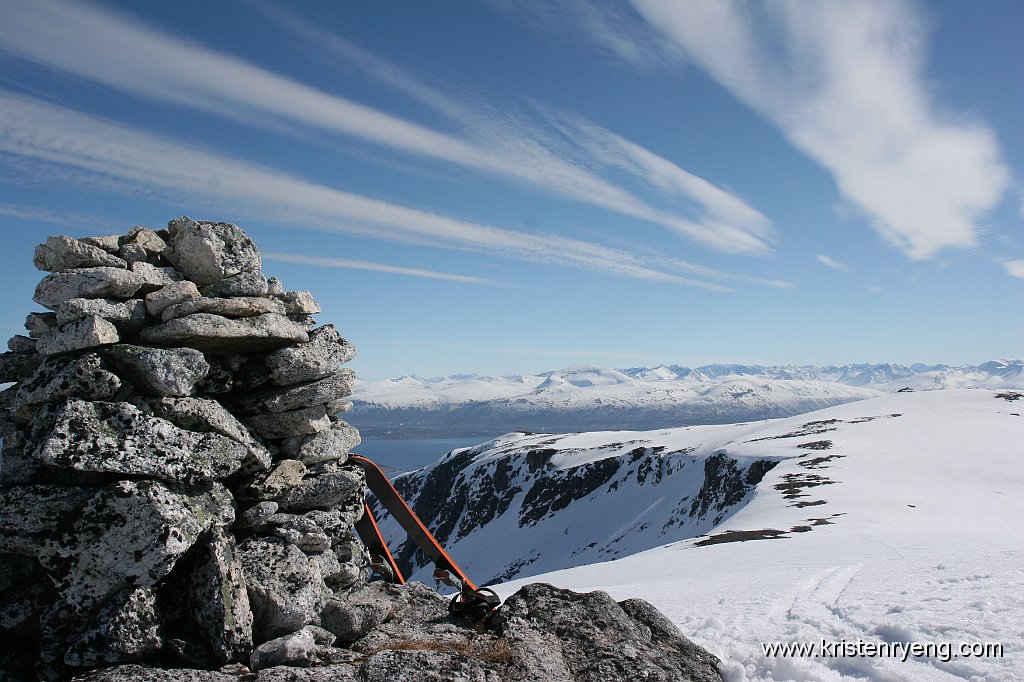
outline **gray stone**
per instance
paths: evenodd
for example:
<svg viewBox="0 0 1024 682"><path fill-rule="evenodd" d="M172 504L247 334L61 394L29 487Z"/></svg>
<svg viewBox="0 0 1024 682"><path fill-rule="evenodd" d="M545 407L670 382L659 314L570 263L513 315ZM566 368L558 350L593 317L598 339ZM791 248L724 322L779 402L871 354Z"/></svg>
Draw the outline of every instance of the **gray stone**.
<svg viewBox="0 0 1024 682"><path fill-rule="evenodd" d="M125 243L119 248L118 256L129 264L129 267L134 270L133 266L139 263L146 263L149 256L146 251L141 245L132 243Z"/></svg>
<svg viewBox="0 0 1024 682"><path fill-rule="evenodd" d="M265 642L256 648L251 655L249 666L251 670L256 671L275 666L309 667L317 661L316 655L318 646L312 633L304 628L296 632Z"/></svg>
<svg viewBox="0 0 1024 682"><path fill-rule="evenodd" d="M155 291L146 294L145 299L146 308L150 315L160 316L165 309L171 306L200 296L199 290L193 282L185 280L177 282L172 282Z"/></svg>
<svg viewBox="0 0 1024 682"><path fill-rule="evenodd" d="M0 487L0 552L37 556L48 539L52 537L63 519L73 517L84 504L95 494L96 490L88 488L45 485L27 485L4 489Z"/></svg>
<svg viewBox="0 0 1024 682"><path fill-rule="evenodd" d="M99 248L111 254L116 254L119 250L122 237L118 235L105 235L103 236L94 236L84 237L79 240L83 243Z"/></svg>
<svg viewBox="0 0 1024 682"><path fill-rule="evenodd" d="M315 566L303 552L293 545L274 539L255 537L245 540L239 547L251 606L254 616L254 644L297 631L307 624L317 624L320 612L330 592Z"/></svg>
<svg viewBox="0 0 1024 682"><path fill-rule="evenodd" d="M350 451L361 443L361 439L358 430L341 420L336 420L331 424L331 428L310 436L306 436L286 438L282 441L280 448L282 453L310 465L326 461L338 460L345 461Z"/></svg>
<svg viewBox="0 0 1024 682"><path fill-rule="evenodd" d="M360 639L391 616L400 604L391 591L384 587L384 583L372 583L362 589L351 593L342 598L333 597L327 601L321 613L321 625L337 637L337 643L341 645L350 644Z"/></svg>
<svg viewBox="0 0 1024 682"><path fill-rule="evenodd" d="M287 386L321 379L335 374L342 364L352 359L356 353L354 347L345 340L340 338L332 325L326 325L309 333L310 343L290 346L275 351L267 356L266 363L270 369L272 382L280 386Z"/></svg>
<svg viewBox="0 0 1024 682"><path fill-rule="evenodd" d="M103 368L102 359L95 353L89 353L69 362L62 358L49 358L41 364L37 370L20 384L11 407L17 412L23 413L27 410L41 404L59 402L71 397L77 397L86 400L107 400L115 396L122 386L120 378Z"/></svg>
<svg viewBox="0 0 1024 682"><path fill-rule="evenodd" d="M200 638L208 644L219 663L242 660L252 648L252 629L253 617L249 604L243 568L233 536L226 534L221 528L214 528L210 536L199 549L196 566L192 574L188 600L188 610Z"/></svg>
<svg viewBox="0 0 1024 682"><path fill-rule="evenodd" d="M167 321L195 313L209 313L231 318L245 318L267 313L284 314L284 306L278 301L264 297L212 298L203 297L189 300L170 306L163 311L162 316L163 321Z"/></svg>
<svg viewBox="0 0 1024 682"><path fill-rule="evenodd" d="M266 280L260 271L241 273L212 283L201 287L200 290L203 295L209 297L259 297L266 296L268 288Z"/></svg>
<svg viewBox="0 0 1024 682"><path fill-rule="evenodd" d="M167 420L180 428L205 433L217 433L232 439L246 447L248 453L238 472L244 475L266 470L270 467L271 457L267 448L257 441L243 425L217 401L191 397L166 397L158 400L150 401L154 414Z"/></svg>
<svg viewBox="0 0 1024 682"><path fill-rule="evenodd" d="M354 371L341 367L335 374L319 380L303 384L262 390L240 399L236 400L236 408L244 414L277 413L317 404L324 404L351 394L355 378Z"/></svg>
<svg viewBox="0 0 1024 682"><path fill-rule="evenodd" d="M242 520L247 527L254 528L258 530L262 528L268 519L277 513L279 506L276 502L266 500L256 504L243 512Z"/></svg>
<svg viewBox="0 0 1024 682"><path fill-rule="evenodd" d="M85 614L117 592L130 587L150 587L168 574L178 559L190 549L200 535L215 525L226 526L234 520L230 492L216 484L204 492L190 492L174 489L154 480L117 481L96 493L60 534L50 539L39 553L39 559L60 595L62 607L74 614Z"/></svg>
<svg viewBox="0 0 1024 682"><path fill-rule="evenodd" d="M139 293L147 294L176 282L185 281L183 276L172 267L158 267L142 259L131 263L130 270L142 277L145 281Z"/></svg>
<svg viewBox="0 0 1024 682"><path fill-rule="evenodd" d="M288 489L275 499L282 511L303 511L317 509L328 509L341 504L354 496L360 495L365 485L365 477L361 468L349 466L343 466L304 478L302 482Z"/></svg>
<svg viewBox="0 0 1024 682"><path fill-rule="evenodd" d="M29 332L31 338L38 338L48 331L58 326L55 313L50 312L48 313L29 313L26 318L25 327Z"/></svg>
<svg viewBox="0 0 1024 682"><path fill-rule="evenodd" d="M468 653L483 648L477 641L473 646L462 642L450 644L436 642L413 646L386 648L370 656L360 670L360 681L365 682L390 682L397 679L415 680L419 682L502 682L508 678L499 672L505 665L488 665L484 659L485 653L473 655ZM555 682L546 678L534 678L550 682Z"/></svg>
<svg viewBox="0 0 1024 682"><path fill-rule="evenodd" d="M268 290L266 294L273 296L277 296L284 293L283 286L280 279L276 277L271 277L267 279Z"/></svg>
<svg viewBox="0 0 1024 682"><path fill-rule="evenodd" d="M36 351L36 340L32 338L21 335L15 335L8 340L8 348L11 352L20 353L31 353Z"/></svg>
<svg viewBox="0 0 1024 682"><path fill-rule="evenodd" d="M297 547L307 554L317 554L325 552L331 548L331 539L317 523L314 519L301 515L278 513L267 519L263 526L276 536Z"/></svg>
<svg viewBox="0 0 1024 682"><path fill-rule="evenodd" d="M46 277L37 285L33 300L49 310L56 310L63 301L73 298L101 298L124 299L131 298L142 286L144 281L141 276L128 270L110 267L95 267L57 272Z"/></svg>
<svg viewBox="0 0 1024 682"><path fill-rule="evenodd" d="M321 312L320 308L309 291L295 291L279 294L278 298L285 304L288 314L299 314L304 315L317 314Z"/></svg>
<svg viewBox="0 0 1024 682"><path fill-rule="evenodd" d="M41 356L47 356L116 343L120 342L120 336L115 326L110 322L95 315L90 316L62 325L57 328L46 333L38 339L36 349Z"/></svg>
<svg viewBox="0 0 1024 682"><path fill-rule="evenodd" d="M309 339L306 331L279 315L272 313L241 319L232 319L206 313L198 313L143 329L141 337L144 341L158 345L186 346L215 354L220 354L270 350L289 343L305 342Z"/></svg>
<svg viewBox="0 0 1024 682"><path fill-rule="evenodd" d="M207 670L184 668L161 668L136 664L130 664L114 667L101 669L75 678L78 682L238 682L244 678L237 675ZM283 682L287 679L291 682L294 678L281 678Z"/></svg>
<svg viewBox="0 0 1024 682"><path fill-rule="evenodd" d="M305 465L296 460L283 460L274 464L273 469L265 476L259 478L248 485L244 491L245 496L256 499L262 499L267 500L279 496L289 489L300 484L307 472Z"/></svg>
<svg viewBox="0 0 1024 682"><path fill-rule="evenodd" d="M643 600L630 600L619 604L603 591L580 594L541 583L535 583L522 588L505 602L499 613L500 630L509 643L518 674L513 680L556 679L562 680L597 679L620 682L632 682L638 679L721 682L717 658L688 640L663 616Z"/></svg>
<svg viewBox="0 0 1024 682"><path fill-rule="evenodd" d="M153 590L145 588L128 588L118 593L102 606L90 623L64 656L64 663L78 667L92 667L133 660L144 656L158 653L163 647L163 639L160 635L160 618L157 608L157 601Z"/></svg>
<svg viewBox="0 0 1024 682"><path fill-rule="evenodd" d="M227 437L214 433L200 433L180 429L164 419L148 416L129 403L88 402L71 399L59 410L51 431L39 446L38 456L42 462L54 467L83 471L149 476L172 482L195 483L223 478L237 471L248 453L246 447Z"/></svg>
<svg viewBox="0 0 1024 682"><path fill-rule="evenodd" d="M98 316L114 324L119 332L130 333L137 332L145 322L146 310L144 302L139 299L132 299L124 301L101 299L74 298L64 302L56 310L56 320L58 324L63 325L90 316Z"/></svg>
<svg viewBox="0 0 1024 682"><path fill-rule="evenodd" d="M257 433L264 438L278 438L313 434L330 428L331 422L323 405L316 406L285 412L251 416L242 420Z"/></svg>
<svg viewBox="0 0 1024 682"><path fill-rule="evenodd" d="M140 246L149 256L162 257L169 248L165 241L158 233L151 229L140 226L135 226L121 241L122 244L134 244Z"/></svg>
<svg viewBox="0 0 1024 682"><path fill-rule="evenodd" d="M252 241L240 228L232 224L196 221L184 217L171 221L168 226L170 248L164 254L176 268L197 284L203 286L245 272L258 272L261 267L260 253Z"/></svg>
<svg viewBox="0 0 1024 682"><path fill-rule="evenodd" d="M210 368L201 352L191 348L155 348L124 344L119 344L104 351L103 355L123 378L128 379L143 394L153 396L186 396L192 393L194 385L206 375Z"/></svg>
<svg viewBox="0 0 1024 682"><path fill-rule="evenodd" d="M54 272L81 268L104 267L127 268L126 262L102 249L79 240L64 236L50 236L46 242L36 247L33 259L33 263L37 269Z"/></svg>

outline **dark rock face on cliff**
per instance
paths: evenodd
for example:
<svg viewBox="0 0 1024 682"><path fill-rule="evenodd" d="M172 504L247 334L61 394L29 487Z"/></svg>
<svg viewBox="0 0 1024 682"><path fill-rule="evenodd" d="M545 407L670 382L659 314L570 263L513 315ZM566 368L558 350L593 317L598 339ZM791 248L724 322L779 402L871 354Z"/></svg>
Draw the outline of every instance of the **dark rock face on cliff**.
<svg viewBox="0 0 1024 682"><path fill-rule="evenodd" d="M449 615L448 600L418 582L401 586L369 581L367 553L352 530L364 511L365 477L348 458L360 434L334 415L348 408L354 374L341 366L355 350L331 325L318 327L310 316L320 311L309 292L289 292L262 274L259 250L235 225L179 219L160 232L137 227L127 235L78 239L54 236L36 250L35 265L50 272L37 287L35 301L51 312L32 312L25 322L30 335L14 337L0 360L0 381L13 383L0 396L0 680L67 679L123 681L445 680L719 680L715 658L690 642L645 601L615 602L603 593L581 595L543 585L528 586L485 620L470 623ZM560 509L578 494L552 488L537 492L539 509ZM613 471L600 466L582 478L583 485L602 484ZM507 471L490 482L499 489L512 483Z"/></svg>

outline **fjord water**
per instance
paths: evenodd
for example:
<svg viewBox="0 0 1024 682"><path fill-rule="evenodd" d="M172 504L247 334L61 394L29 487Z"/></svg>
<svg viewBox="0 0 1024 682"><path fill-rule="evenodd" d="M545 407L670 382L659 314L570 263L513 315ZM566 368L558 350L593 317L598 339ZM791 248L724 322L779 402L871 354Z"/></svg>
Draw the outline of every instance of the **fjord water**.
<svg viewBox="0 0 1024 682"><path fill-rule="evenodd" d="M372 460L384 469L389 477L408 471L418 469L439 459L454 449L472 446L490 440L486 435L475 437L419 439L380 439L364 438L355 452Z"/></svg>

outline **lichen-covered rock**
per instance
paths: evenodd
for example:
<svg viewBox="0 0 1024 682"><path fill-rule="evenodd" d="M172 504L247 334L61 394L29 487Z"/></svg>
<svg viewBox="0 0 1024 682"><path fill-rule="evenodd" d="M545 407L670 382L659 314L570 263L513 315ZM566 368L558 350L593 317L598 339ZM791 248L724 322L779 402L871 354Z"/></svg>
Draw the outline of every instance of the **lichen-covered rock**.
<svg viewBox="0 0 1024 682"><path fill-rule="evenodd" d="M288 343L308 342L308 335L302 327L275 313L269 313L247 318L233 319L207 313L197 313L143 329L141 336L143 341L157 345L167 345L184 346L215 354L223 354L274 349Z"/></svg>
<svg viewBox="0 0 1024 682"><path fill-rule="evenodd" d="M49 539L53 537L64 520L74 517L82 506L97 493L95 489L79 487L44 485L29 485L0 489L0 552L13 553L29 556L37 556Z"/></svg>
<svg viewBox="0 0 1024 682"><path fill-rule="evenodd" d="M298 484L289 488L274 499L283 511L305 511L317 509L329 509L340 504L365 488L365 476L361 468L350 466L340 466L308 476Z"/></svg>
<svg viewBox="0 0 1024 682"><path fill-rule="evenodd" d="M105 350L104 357L111 363L121 376L129 380L143 394L153 396L187 396L193 392L194 385L206 375L210 368L201 352L191 348L151 348L122 343Z"/></svg>
<svg viewBox="0 0 1024 682"><path fill-rule="evenodd" d="M43 334L38 340L35 350L43 357L116 343L120 342L120 336L115 326L110 322L95 315L89 316L60 326Z"/></svg>
<svg viewBox="0 0 1024 682"><path fill-rule="evenodd" d="M144 301L137 299L132 299L125 301L102 299L75 298L64 302L56 309L56 323L63 325L90 316L98 316L114 324L120 332L134 333L140 329L145 322L146 312Z"/></svg>
<svg viewBox="0 0 1024 682"><path fill-rule="evenodd" d="M69 362L62 358L49 358L41 364L31 376L22 381L18 387L12 405L13 411L22 413L31 408L40 404L61 402L67 398L74 397L86 400L107 400L115 396L122 386L121 378L104 368L100 356L95 353L89 353Z"/></svg>
<svg viewBox="0 0 1024 682"><path fill-rule="evenodd" d="M350 644L358 640L389 618L402 604L389 589L384 587L385 583L373 583L342 597L333 597L327 601L321 614L321 625L335 635L339 644Z"/></svg>
<svg viewBox="0 0 1024 682"><path fill-rule="evenodd" d="M267 355L266 364L270 368L272 381L279 386L287 386L322 379L336 373L341 365L355 357L355 348L340 336L332 325L326 325L309 332L309 343L286 347Z"/></svg>
<svg viewBox="0 0 1024 682"><path fill-rule="evenodd" d="M318 645L311 631L304 628L295 632L263 643L252 652L249 668L255 671L274 666L308 667L316 662Z"/></svg>
<svg viewBox="0 0 1024 682"><path fill-rule="evenodd" d="M355 378L354 372L346 368L340 368L334 374L319 380L299 385L260 390L235 401L235 408L244 414L277 413L297 409L306 405L323 404L347 396L351 394Z"/></svg>
<svg viewBox="0 0 1024 682"><path fill-rule="evenodd" d="M283 293L276 296L285 304L288 314L300 314L305 315L316 314L322 312L320 308L309 291L296 291Z"/></svg>
<svg viewBox="0 0 1024 682"><path fill-rule="evenodd" d="M37 286L33 298L35 302L51 310L56 310L63 302L73 298L94 298L125 299L130 298L140 289L145 281L141 276L126 269L107 267L92 267L58 272L45 277Z"/></svg>
<svg viewBox="0 0 1024 682"><path fill-rule="evenodd" d="M53 427L38 448L38 458L50 466L80 471L105 472L136 476L149 476L172 482L195 483L223 478L237 471L248 454L247 448L233 439L214 433L201 433L180 429L165 419L147 416L131 403L88 402L72 398L58 411Z"/></svg>
<svg viewBox="0 0 1024 682"><path fill-rule="evenodd" d="M124 237L117 235L104 235L100 236L90 236L84 237L79 240L83 243L99 248L111 254L116 254L119 250L121 241Z"/></svg>
<svg viewBox="0 0 1024 682"><path fill-rule="evenodd" d="M128 588L118 593L102 606L64 656L64 662L70 666L86 667L123 662L158 653L163 648L163 639L160 634L160 618L154 592L147 588Z"/></svg>
<svg viewBox="0 0 1024 682"><path fill-rule="evenodd" d="M317 624L320 612L331 593L315 566L303 552L293 545L277 539L254 537L244 541L239 548L254 619L254 642L259 643L297 631L307 624Z"/></svg>
<svg viewBox="0 0 1024 682"><path fill-rule="evenodd" d="M246 447L248 454L237 473L248 474L266 470L270 467L271 455L265 446L258 442L242 424L218 402L214 400L191 397L167 397L149 402L155 416L164 418L180 428L203 433L218 433L234 440Z"/></svg>
<svg viewBox="0 0 1024 682"><path fill-rule="evenodd" d="M26 316L25 327L29 332L30 337L37 339L48 331L58 326L56 314L52 312L46 313L33 312L35 313L30 313Z"/></svg>
<svg viewBox="0 0 1024 682"><path fill-rule="evenodd" d="M82 241L65 236L50 236L46 242L36 247L33 259L33 263L37 269L52 272L83 268L102 267L127 268L126 262L102 249Z"/></svg>
<svg viewBox="0 0 1024 682"><path fill-rule="evenodd" d="M21 335L15 335L8 340L8 348L11 352L20 353L30 353L35 352L36 348L36 339L35 339Z"/></svg>
<svg viewBox="0 0 1024 682"><path fill-rule="evenodd" d="M146 255L144 251L136 256L141 259L131 263L130 270L143 278L143 285L138 293L147 294L177 282L186 281L181 274L171 267L158 267L146 261Z"/></svg>
<svg viewBox="0 0 1024 682"><path fill-rule="evenodd" d="M145 304L149 315L160 316L166 308L190 299L199 298L200 294L194 282L186 280L178 282L172 282L145 295Z"/></svg>
<svg viewBox="0 0 1024 682"><path fill-rule="evenodd" d="M241 660L252 650L252 632L253 616L250 607L242 564L233 536L226 534L221 528L214 528L209 537L200 547L196 566L192 574L188 600L188 609L198 635L207 643L216 659L222 663Z"/></svg>
<svg viewBox="0 0 1024 682"><path fill-rule="evenodd" d="M252 241L239 227L229 223L216 223L205 221L197 221L184 217L171 221L168 226L170 248L163 253L177 269L198 285L206 285L243 272L259 272L261 265L260 253Z"/></svg>
<svg viewBox="0 0 1024 682"><path fill-rule="evenodd" d="M266 278L258 271L245 272L219 280L201 287L200 291L203 296L210 297L261 297L267 294L268 287Z"/></svg>
<svg viewBox="0 0 1024 682"><path fill-rule="evenodd" d="M168 246L163 238L154 230L140 226L136 226L126 235L120 241L121 245L132 244L137 245L142 248L148 256L161 257L167 252Z"/></svg>
<svg viewBox="0 0 1024 682"><path fill-rule="evenodd" d="M17 382L31 375L43 361L43 357L37 353L21 353L8 352L0 354L0 383Z"/></svg>
<svg viewBox="0 0 1024 682"><path fill-rule="evenodd" d="M293 457L307 465L312 465L327 461L346 460L350 451L360 444L361 440L358 430L342 420L334 420L330 428L310 436L291 437L283 439L280 448L282 454Z"/></svg>
<svg viewBox="0 0 1024 682"><path fill-rule="evenodd" d="M230 494L220 485L201 492L173 488L154 480L125 481L113 483L97 492L57 535L52 536L38 552L38 558L58 591L62 607L74 614L86 614L117 592L130 587L150 587L170 572L177 560L189 550L202 533L215 525L226 526L234 520Z"/></svg>
<svg viewBox="0 0 1024 682"><path fill-rule="evenodd" d="M272 470L266 475L254 480L240 493L250 498L267 500L280 495L289 489L300 484L308 471L305 465L301 461L285 459L275 463Z"/></svg>
<svg viewBox="0 0 1024 682"><path fill-rule="evenodd" d="M330 428L331 424L326 408L322 405L317 405L311 407L285 412L250 416L244 419L244 423L251 427L257 434L265 438L279 438L314 434Z"/></svg>
<svg viewBox="0 0 1024 682"><path fill-rule="evenodd" d="M206 297L190 299L170 306L162 312L162 321L168 321L196 313L209 313L231 318L238 318L251 317L267 313L285 314L285 309L282 303L274 299L258 297L214 298Z"/></svg>

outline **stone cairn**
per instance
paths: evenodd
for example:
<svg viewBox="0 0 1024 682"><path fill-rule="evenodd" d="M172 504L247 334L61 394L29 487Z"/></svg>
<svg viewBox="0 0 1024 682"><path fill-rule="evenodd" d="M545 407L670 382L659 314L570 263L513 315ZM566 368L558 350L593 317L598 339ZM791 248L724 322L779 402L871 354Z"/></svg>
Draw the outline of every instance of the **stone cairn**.
<svg viewBox="0 0 1024 682"><path fill-rule="evenodd" d="M583 595L541 584L529 585L508 599L483 629L450 618L446 599L417 582L402 586L368 581L368 560L352 529L363 511L365 482L361 468L346 462L360 435L335 415L346 410L355 375L343 366L356 351L331 325L315 326L316 303L308 292L285 292L277 279L263 277L259 251L237 226L182 218L160 231L137 227L126 235L82 238L51 237L35 251L35 266L49 272L36 289L34 301L50 311L27 315L28 336L14 336L0 359L0 383L14 382L0 396L0 681L69 678L105 682L426 681L720 680L716 658L681 635L673 624L642 599L617 602L601 591Z"/></svg>

